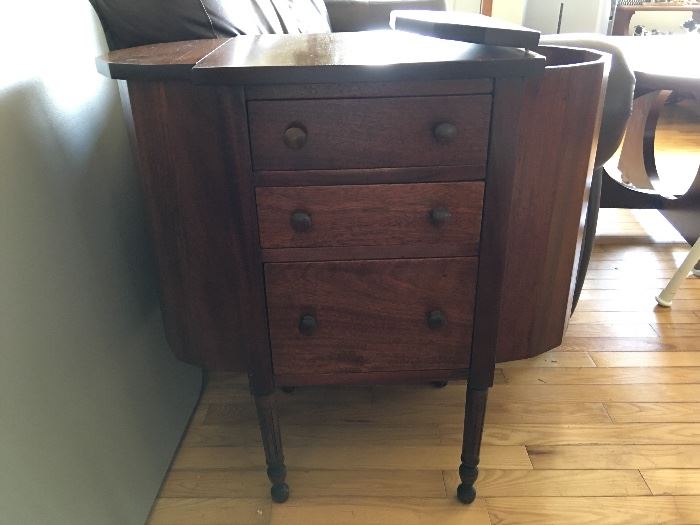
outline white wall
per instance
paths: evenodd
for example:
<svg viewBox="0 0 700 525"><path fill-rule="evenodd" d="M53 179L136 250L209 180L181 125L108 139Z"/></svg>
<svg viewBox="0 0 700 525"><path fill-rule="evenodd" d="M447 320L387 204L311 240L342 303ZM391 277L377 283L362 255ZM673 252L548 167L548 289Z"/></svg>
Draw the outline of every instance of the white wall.
<svg viewBox="0 0 700 525"><path fill-rule="evenodd" d="M522 23L524 0L494 0L493 5L493 11L492 16L518 24ZM476 13L480 11L481 0L447 0L447 6L449 10L453 10Z"/></svg>
<svg viewBox="0 0 700 525"><path fill-rule="evenodd" d="M477 13L479 12L481 2L478 0L446 0L448 10L452 10L468 12Z"/></svg>
<svg viewBox="0 0 700 525"><path fill-rule="evenodd" d="M0 523L11 525L126 525L143 523L199 392L201 373L176 361L166 347L159 313L150 248L145 231L142 204L115 83L96 74L93 59L104 48L87 0L41 1L2 3L0 12L0 268Z"/></svg>
<svg viewBox="0 0 700 525"><path fill-rule="evenodd" d="M556 34L558 30L562 33L595 33L606 34L608 30L611 7L611 0L527 0L524 12L523 25L540 31L544 34Z"/></svg>
<svg viewBox="0 0 700 525"><path fill-rule="evenodd" d="M522 24L525 0L494 0L493 5L493 17L500 18L516 24Z"/></svg>

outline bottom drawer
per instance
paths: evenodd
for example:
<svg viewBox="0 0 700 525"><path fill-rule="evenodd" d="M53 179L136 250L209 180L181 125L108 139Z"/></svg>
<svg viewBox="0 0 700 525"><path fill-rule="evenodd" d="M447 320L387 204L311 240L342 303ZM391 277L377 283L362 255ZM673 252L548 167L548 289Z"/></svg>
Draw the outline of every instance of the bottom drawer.
<svg viewBox="0 0 700 525"><path fill-rule="evenodd" d="M442 258L438 259L418 259L265 264L265 273L273 368L276 375L464 369L468 367L471 343L477 263L477 258Z"/></svg>

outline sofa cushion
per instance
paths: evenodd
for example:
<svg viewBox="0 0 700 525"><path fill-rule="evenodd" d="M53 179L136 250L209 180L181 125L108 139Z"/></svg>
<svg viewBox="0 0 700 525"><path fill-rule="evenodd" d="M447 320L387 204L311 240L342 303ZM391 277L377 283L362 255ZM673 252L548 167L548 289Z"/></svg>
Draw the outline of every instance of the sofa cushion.
<svg viewBox="0 0 700 525"><path fill-rule="evenodd" d="M326 4L330 18L332 30L336 32L358 31L380 29L389 29L390 13L394 10L425 10L446 11L446 0L326 0Z"/></svg>
<svg viewBox="0 0 700 525"><path fill-rule="evenodd" d="M330 31L327 12L323 0L90 0L101 22L111 50L154 43L237 36L243 34L286 33L314 33Z"/></svg>

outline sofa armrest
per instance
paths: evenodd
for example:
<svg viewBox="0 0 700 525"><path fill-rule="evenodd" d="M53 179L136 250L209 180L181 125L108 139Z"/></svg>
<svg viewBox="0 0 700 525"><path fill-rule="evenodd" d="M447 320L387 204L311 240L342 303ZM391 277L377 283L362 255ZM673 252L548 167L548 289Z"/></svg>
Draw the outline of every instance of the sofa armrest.
<svg viewBox="0 0 700 525"><path fill-rule="evenodd" d="M325 0L330 20L332 32L344 32L381 29L388 29L391 11L400 9L407 10L433 10L442 11L446 10L446 0Z"/></svg>

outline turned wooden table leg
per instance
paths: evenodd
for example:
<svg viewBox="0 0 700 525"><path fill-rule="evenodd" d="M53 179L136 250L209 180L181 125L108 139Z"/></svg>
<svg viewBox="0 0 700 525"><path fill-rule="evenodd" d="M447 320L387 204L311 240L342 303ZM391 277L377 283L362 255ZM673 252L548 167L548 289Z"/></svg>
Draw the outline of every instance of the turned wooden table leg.
<svg viewBox="0 0 700 525"><path fill-rule="evenodd" d="M275 403L275 393L264 395L254 395L267 465L267 476L272 483L271 494L273 501L281 504L289 498L289 487L286 482L286 468L284 461L280 428Z"/></svg>
<svg viewBox="0 0 700 525"><path fill-rule="evenodd" d="M473 502L476 496L474 485L478 476L479 453L481 445L485 415L488 389L475 389L467 388L467 394L461 462L459 473L461 482L457 490L457 497L463 503L468 504Z"/></svg>

